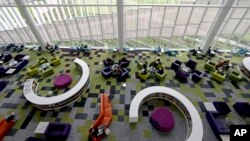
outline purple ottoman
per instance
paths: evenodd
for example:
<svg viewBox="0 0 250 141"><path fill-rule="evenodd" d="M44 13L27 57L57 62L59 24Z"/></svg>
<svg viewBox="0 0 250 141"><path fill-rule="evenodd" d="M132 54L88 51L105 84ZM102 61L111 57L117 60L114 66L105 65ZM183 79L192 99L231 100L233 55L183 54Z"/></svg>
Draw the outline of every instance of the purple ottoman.
<svg viewBox="0 0 250 141"><path fill-rule="evenodd" d="M68 74L63 74L56 76L56 77L54 81L54 86L59 89L65 88L71 84L72 80L71 76Z"/></svg>
<svg viewBox="0 0 250 141"><path fill-rule="evenodd" d="M162 108L158 108L154 110L150 118L150 122L154 127L160 131L167 132L168 132L174 127L175 123L175 121L172 113L166 108L160 107Z"/></svg>

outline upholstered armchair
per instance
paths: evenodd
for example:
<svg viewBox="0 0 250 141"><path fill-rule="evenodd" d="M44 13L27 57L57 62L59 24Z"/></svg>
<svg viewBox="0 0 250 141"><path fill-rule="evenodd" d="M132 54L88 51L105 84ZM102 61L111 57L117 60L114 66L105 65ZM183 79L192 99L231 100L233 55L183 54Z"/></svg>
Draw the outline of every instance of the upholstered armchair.
<svg viewBox="0 0 250 141"><path fill-rule="evenodd" d="M127 69L123 68L122 67L123 73L122 74L117 76L117 80L121 81L126 79L129 75L129 71Z"/></svg>
<svg viewBox="0 0 250 141"><path fill-rule="evenodd" d="M157 72L155 74L155 78L159 80L161 80L165 79L166 75L167 77L167 72L165 71L161 74Z"/></svg>
<svg viewBox="0 0 250 141"><path fill-rule="evenodd" d="M213 71L215 69L216 63L212 62L213 61L209 61L205 64L204 68L209 71Z"/></svg>
<svg viewBox="0 0 250 141"><path fill-rule="evenodd" d="M187 68L188 67L193 71L194 71L197 65L197 62L193 61L194 60L189 60L186 64Z"/></svg>
<svg viewBox="0 0 250 141"><path fill-rule="evenodd" d="M0 67L0 76L5 76L5 72L9 70L9 68Z"/></svg>
<svg viewBox="0 0 250 141"><path fill-rule="evenodd" d="M40 65L48 62L47 58L44 56L39 58L38 59L38 64Z"/></svg>
<svg viewBox="0 0 250 141"><path fill-rule="evenodd" d="M45 70L42 69L42 72L43 76L47 77L48 76L53 74L54 72L53 68L50 66Z"/></svg>
<svg viewBox="0 0 250 141"><path fill-rule="evenodd" d="M112 71L111 67L108 66L106 67L101 71L102 75L106 78L108 78L112 76Z"/></svg>
<svg viewBox="0 0 250 141"><path fill-rule="evenodd" d="M176 61L171 64L171 69L175 71L176 73L178 71L182 63L182 62L178 60L174 60Z"/></svg>
<svg viewBox="0 0 250 141"><path fill-rule="evenodd" d="M119 65L123 68L125 68L129 66L130 61L129 60L125 61L124 62L121 58L121 60L119 60Z"/></svg>
<svg viewBox="0 0 250 141"><path fill-rule="evenodd" d="M214 101L213 104L215 108L220 114L225 115L226 115L231 112L231 110L227 104L226 102L218 101Z"/></svg>
<svg viewBox="0 0 250 141"><path fill-rule="evenodd" d="M212 73L212 78L217 81L221 83L225 80L226 76L226 74L225 73L221 73L217 71L216 71Z"/></svg>
<svg viewBox="0 0 250 141"><path fill-rule="evenodd" d="M143 80L145 81L146 80L150 77L151 73L150 75L150 72L145 73L147 74L143 74L140 70L138 73L138 77Z"/></svg>
<svg viewBox="0 0 250 141"><path fill-rule="evenodd" d="M39 72L39 71L36 65L32 65L34 66L29 66L31 67L27 68L27 75L31 76L31 77L38 74Z"/></svg>
<svg viewBox="0 0 250 141"><path fill-rule="evenodd" d="M175 78L179 79L180 82L186 82L187 80L187 76L188 78L189 73L181 70L178 70L176 73Z"/></svg>
<svg viewBox="0 0 250 141"><path fill-rule="evenodd" d="M11 54L2 54L2 58L1 58L3 62L7 62L11 60L13 58Z"/></svg>
<svg viewBox="0 0 250 141"><path fill-rule="evenodd" d="M247 117L250 117L250 104L246 102L236 102L233 106L235 110L239 115Z"/></svg>
<svg viewBox="0 0 250 141"><path fill-rule="evenodd" d="M229 79L236 82L241 80L242 78L241 74L240 73L236 71L232 71L229 75Z"/></svg>
<svg viewBox="0 0 250 141"><path fill-rule="evenodd" d="M192 78L191 79L195 82L199 82L202 78L203 74L199 71L195 70L193 74L192 73Z"/></svg>
<svg viewBox="0 0 250 141"><path fill-rule="evenodd" d="M51 60L51 65L54 66L60 65L61 63L60 59L58 57L55 57L51 58L50 62Z"/></svg>
<svg viewBox="0 0 250 141"><path fill-rule="evenodd" d="M52 123L49 123L48 126L45 131L44 135L45 135L47 139L52 140L66 140L68 137L71 129L71 125L68 123L63 123L56 122Z"/></svg>

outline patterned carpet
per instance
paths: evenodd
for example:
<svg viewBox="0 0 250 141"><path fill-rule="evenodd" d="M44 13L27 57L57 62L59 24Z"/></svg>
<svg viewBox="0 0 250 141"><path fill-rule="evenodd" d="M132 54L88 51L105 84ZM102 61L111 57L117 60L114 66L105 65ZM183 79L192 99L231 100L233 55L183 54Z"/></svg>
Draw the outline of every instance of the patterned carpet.
<svg viewBox="0 0 250 141"><path fill-rule="evenodd" d="M7 117L10 113L15 112L18 121L4 139L6 141L24 141L28 136L44 137L33 133L36 127L40 121L61 122L67 122L71 124L72 128L68 141L83 141L88 140L88 130L91 125L98 116L99 112L99 98L101 93L109 93L112 99L113 119L110 128L111 134L103 140L110 141L123 141L136 140L145 141L156 140L158 141L163 140L180 141L184 140L186 136L187 128L184 117L176 107L167 101L157 100L152 100L144 103L140 110L140 116L138 124L129 124L128 117L130 103L136 93L146 87L159 85L173 88L181 93L191 100L199 112L203 122L204 130L204 134L203 141L217 141L204 115L205 110L203 102L224 101L229 105L232 110L228 117L246 124L246 120L242 118L233 110L232 105L237 101L243 101L250 102L250 83L244 79L239 83L232 82L228 79L221 84L211 79L211 74L204 71L204 64L209 60L213 60L217 62L223 59L229 59L233 69L237 70L237 66L243 57L239 56L233 56L228 53L224 53L216 54L216 57L199 60L185 52L178 52L174 55L157 55L150 52L139 51L131 53L118 54L101 50L94 50L86 54L64 50L60 52L48 53L39 54L31 49L25 49L19 53L23 53L31 56L28 65L17 74L0 78L8 82L8 86L0 92L0 118ZM58 66L53 67L55 73L48 77L44 77L40 74L34 77L39 83L38 91L39 95L48 97L60 94L66 92L77 83L80 73L75 67L73 61L77 56L87 62L90 68L91 76L90 89L80 98L74 103L66 107L56 111L42 111L36 108L25 99L23 95L23 84L28 77L26 74L26 68L36 62L38 56L46 56L49 60L53 56L58 56L61 60L62 64ZM160 82L152 78L144 82L137 78L136 73L138 70L136 63L142 56L146 56L149 62L159 56L167 72L167 76L165 80ZM189 78L187 83L181 83L174 78L175 74L170 68L171 63L177 59L185 63L190 59L198 62L197 69L204 73L204 77L199 83L195 83ZM101 70L103 69L102 60L111 57L116 61L126 55L131 62L128 68L130 76L123 82L119 82L114 78L105 79L101 74ZM153 128L149 121L149 117L153 109L160 106L164 106L170 109L174 114L176 121L175 129L168 133L162 133ZM70 73L73 79L72 83L68 88L60 90L56 89L53 85L53 81L56 76L62 73ZM12 56L18 54L17 52L11 52ZM123 84L126 84L125 88Z"/></svg>

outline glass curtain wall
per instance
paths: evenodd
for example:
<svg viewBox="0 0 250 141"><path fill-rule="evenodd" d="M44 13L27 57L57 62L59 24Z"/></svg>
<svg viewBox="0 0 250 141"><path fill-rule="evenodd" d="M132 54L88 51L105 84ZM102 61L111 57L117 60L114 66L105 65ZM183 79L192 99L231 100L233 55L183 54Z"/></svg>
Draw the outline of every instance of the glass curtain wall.
<svg viewBox="0 0 250 141"><path fill-rule="evenodd" d="M201 45L205 38L215 18L222 7L224 0L124 0L124 15L125 41L127 47L140 48L150 48L160 46L166 48L195 48ZM118 47L117 18L117 7L116 0L44 0L40 1L34 0L24 0L25 4L42 34L45 41L56 44L60 44L64 46L73 46L81 43L97 47ZM250 0L235 0L235 4L231 9L211 46L218 48L231 49L237 47L249 47L250 33L249 29L250 23L249 19L250 15L249 9L250 5ZM16 5L14 0L2 0L0 3L0 44L16 43L36 44L37 42L30 29L23 18Z"/></svg>

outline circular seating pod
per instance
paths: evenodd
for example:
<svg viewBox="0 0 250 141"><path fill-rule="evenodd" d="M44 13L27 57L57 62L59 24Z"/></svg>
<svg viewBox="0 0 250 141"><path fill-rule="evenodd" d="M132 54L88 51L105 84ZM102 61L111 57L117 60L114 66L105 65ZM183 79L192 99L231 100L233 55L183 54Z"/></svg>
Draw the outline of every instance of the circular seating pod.
<svg viewBox="0 0 250 141"><path fill-rule="evenodd" d="M57 76L56 77L54 81L54 86L59 89L62 89L67 87L71 84L72 80L72 79L71 75L67 74L61 74Z"/></svg>
<svg viewBox="0 0 250 141"><path fill-rule="evenodd" d="M129 122L133 123L138 122L139 110L140 106L145 102L151 99L162 99L167 100L174 104L183 114L186 120L188 129L188 132L185 140L188 141L202 141L203 135L203 126L202 121L198 112L194 106L189 99L188 99L183 95L177 91L173 89L167 87L159 86L155 86L151 87L148 87L142 90L136 94L132 101L130 105L129 114Z"/></svg>
<svg viewBox="0 0 250 141"><path fill-rule="evenodd" d="M160 131L165 132L169 132L174 127L175 123L175 122L172 112L168 110L168 109L164 107L160 107L160 108L155 109L150 117L150 122L154 127Z"/></svg>
<svg viewBox="0 0 250 141"><path fill-rule="evenodd" d="M243 59L241 63L241 65L240 63L238 68L239 70L247 80L250 80L250 57L247 57Z"/></svg>
<svg viewBox="0 0 250 141"><path fill-rule="evenodd" d="M81 70L82 74L77 84L68 91L64 93L57 96L49 97L42 97L37 95L38 82L34 79L27 79L24 84L23 93L24 93L24 97L36 107L42 110L52 110L59 109L68 105L72 103L78 99L89 87L90 81L90 73L89 68L86 62L78 58L77 57L74 61L75 64L78 69Z"/></svg>

